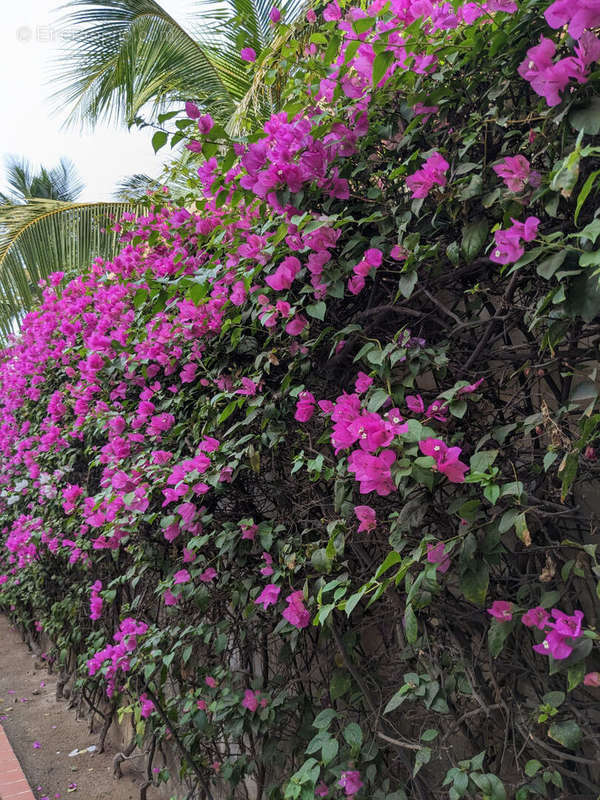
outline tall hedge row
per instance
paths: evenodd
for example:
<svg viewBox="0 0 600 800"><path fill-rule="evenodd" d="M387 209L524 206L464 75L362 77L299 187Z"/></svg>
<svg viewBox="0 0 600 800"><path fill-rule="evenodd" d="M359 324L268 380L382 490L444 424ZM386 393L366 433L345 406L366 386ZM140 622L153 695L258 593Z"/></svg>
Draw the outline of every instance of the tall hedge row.
<svg viewBox="0 0 600 800"><path fill-rule="evenodd" d="M74 674L75 689L106 721L127 715L133 720L132 744L146 749L147 786L175 778L188 798L419 798L593 798L600 792L597 527L598 352L600 303L597 198L600 164L599 43L600 11L589 1L449 3L374 0L370 6L339 6L336 0L308 19L278 53L248 63L261 82L285 81L285 107L250 137L233 141L191 97L184 111L162 115L153 145L185 143L199 160L186 197L164 191L148 198L146 216L120 221L124 249L112 263L95 262L83 276L56 274L0 361L0 606L33 635L42 630L55 645L47 657ZM178 755L178 771L165 756L167 746Z"/></svg>

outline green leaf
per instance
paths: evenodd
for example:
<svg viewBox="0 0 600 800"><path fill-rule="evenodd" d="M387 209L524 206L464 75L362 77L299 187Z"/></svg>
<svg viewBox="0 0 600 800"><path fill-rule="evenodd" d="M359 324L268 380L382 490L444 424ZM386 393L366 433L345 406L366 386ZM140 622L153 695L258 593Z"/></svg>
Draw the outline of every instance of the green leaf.
<svg viewBox="0 0 600 800"><path fill-rule="evenodd" d="M321 301L311 305L306 306L306 311L309 316L317 319L323 321L325 317L326 310L326 306L325 302Z"/></svg>
<svg viewBox="0 0 600 800"><path fill-rule="evenodd" d="M591 135L597 135L600 131L600 98L594 96L587 107L572 112L569 117L569 122L575 130Z"/></svg>
<svg viewBox="0 0 600 800"><path fill-rule="evenodd" d="M572 720L566 720L562 722L557 722L552 725L547 733L549 737L566 748L572 750L576 750L581 742L582 736L582 732L578 724Z"/></svg>
<svg viewBox="0 0 600 800"><path fill-rule="evenodd" d="M581 209L591 190L598 175L600 175L600 170L597 170L589 175L578 195L574 217L575 224L577 223L578 217ZM599 98L593 98L596 100Z"/></svg>
<svg viewBox="0 0 600 800"><path fill-rule="evenodd" d="M155 153L163 147L166 143L168 139L168 134L163 131L156 131L152 138L152 145Z"/></svg>
<svg viewBox="0 0 600 800"><path fill-rule="evenodd" d="M387 391L383 389L376 389L370 397L367 406L368 412L375 412L379 410L388 399L389 396Z"/></svg>
<svg viewBox="0 0 600 800"><path fill-rule="evenodd" d="M338 742L335 738L331 738L323 744L321 752L322 752L322 759L325 764L330 763L337 755L339 750L339 746Z"/></svg>
<svg viewBox="0 0 600 800"><path fill-rule="evenodd" d="M469 780L468 776L465 772L459 771L454 778L453 786L458 794L459 797L463 797L468 788Z"/></svg>
<svg viewBox="0 0 600 800"><path fill-rule="evenodd" d="M565 249L550 256L539 263L536 269L538 275L547 280L550 279L563 263L567 254L567 250Z"/></svg>
<svg viewBox="0 0 600 800"><path fill-rule="evenodd" d="M502 650L506 640L513 629L514 625L507 621L503 622L493 617L488 630L488 648L493 658L496 658Z"/></svg>
<svg viewBox="0 0 600 800"><path fill-rule="evenodd" d="M393 695L386 705L384 709L384 714L390 713L402 704L406 698L407 693L411 690L407 683L405 684Z"/></svg>
<svg viewBox="0 0 600 800"><path fill-rule="evenodd" d="M476 605L480 606L484 605L489 583L489 572L487 564L481 562L478 564L473 564L468 570L464 572L460 579L460 587L466 599Z"/></svg>
<svg viewBox="0 0 600 800"><path fill-rule="evenodd" d="M337 713L335 709L329 708L320 712L315 719L312 724L314 728L321 729L327 729L331 723L333 719L337 718Z"/></svg>
<svg viewBox="0 0 600 800"><path fill-rule="evenodd" d="M407 299L411 296L413 290L417 282L417 271L412 271L407 273L403 273L400 277L398 285L399 290L403 297Z"/></svg>
<svg viewBox="0 0 600 800"><path fill-rule="evenodd" d="M412 645L416 642L418 634L418 623L412 607L410 604L406 606L404 617L404 624L407 641Z"/></svg>
<svg viewBox="0 0 600 800"><path fill-rule="evenodd" d="M525 774L529 777L533 777L537 772L543 768L543 764L536 759L531 759L526 763L524 768Z"/></svg>
<svg viewBox="0 0 600 800"><path fill-rule="evenodd" d="M488 451L479 451L472 455L470 459L470 467L471 471L476 472L485 473L497 458L499 451L497 450L490 450Z"/></svg>
<svg viewBox="0 0 600 800"><path fill-rule="evenodd" d="M471 262L479 253L482 249L487 239L489 230L489 226L485 218L468 224L464 227L461 244L461 248L466 258L467 262Z"/></svg>
<svg viewBox="0 0 600 800"><path fill-rule="evenodd" d="M421 768L429 762L431 758L432 750L428 747L424 747L418 751L415 758L415 762L413 770L413 777L417 775Z"/></svg>
<svg viewBox="0 0 600 800"><path fill-rule="evenodd" d="M363 734L359 725L355 722L351 722L343 729L343 735L346 742L353 748L358 750L362 746L363 740Z"/></svg>
<svg viewBox="0 0 600 800"><path fill-rule="evenodd" d="M583 661L569 668L567 675L567 685L568 691L574 690L583 680L585 675L586 669L585 663Z"/></svg>
<svg viewBox="0 0 600 800"><path fill-rule="evenodd" d="M387 50L378 54L375 59L373 65L373 86L377 86L383 77L388 68L390 67L394 59L394 54Z"/></svg>
<svg viewBox="0 0 600 800"><path fill-rule="evenodd" d="M342 696L350 689L351 683L350 677L344 672L335 671L330 682L330 696L332 701L334 701Z"/></svg>
<svg viewBox="0 0 600 800"><path fill-rule="evenodd" d="M340 49L341 39L339 35L335 34L331 36L324 57L324 61L325 65L331 64L338 54Z"/></svg>

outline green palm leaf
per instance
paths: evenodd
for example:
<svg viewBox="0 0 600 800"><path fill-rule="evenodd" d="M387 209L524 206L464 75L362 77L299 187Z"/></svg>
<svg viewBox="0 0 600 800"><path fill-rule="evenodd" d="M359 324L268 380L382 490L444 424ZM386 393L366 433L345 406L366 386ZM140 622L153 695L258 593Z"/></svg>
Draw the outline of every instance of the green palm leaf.
<svg viewBox="0 0 600 800"><path fill-rule="evenodd" d="M71 9L63 22L73 33L71 40L72 52L59 62L60 80L64 85L56 96L62 104L73 106L69 121L81 121L93 124L102 118L125 120L130 124L148 102L156 115L170 103L197 97L210 106L218 117L225 119L234 107L233 99L205 49L154 0L74 0L63 8Z"/></svg>
<svg viewBox="0 0 600 800"><path fill-rule="evenodd" d="M95 258L100 257L108 260L114 257L122 246L119 234L113 230L114 222L126 211L137 212L138 208L133 203L71 203L45 198L32 198L26 204L0 205L0 336L4 338L15 331L24 314L30 310L41 294L38 283L52 273L59 270L74 274L89 266Z"/></svg>
<svg viewBox="0 0 600 800"><path fill-rule="evenodd" d="M268 19L274 0L231 0L221 3L204 0L193 14L193 29L189 33L154 0L72 0L62 8L69 9L63 23L71 32L71 50L58 63L58 81L62 85L54 98L72 109L68 121L94 124L101 119L132 123L139 121L141 112L155 117L173 104L191 100L198 102L233 133L241 132L251 122L264 119L280 106L280 86L264 79L282 46L298 34L300 14L311 5L307 0L285 0L277 5L287 26L274 27ZM251 46L265 62L256 71L241 60L240 49Z"/></svg>

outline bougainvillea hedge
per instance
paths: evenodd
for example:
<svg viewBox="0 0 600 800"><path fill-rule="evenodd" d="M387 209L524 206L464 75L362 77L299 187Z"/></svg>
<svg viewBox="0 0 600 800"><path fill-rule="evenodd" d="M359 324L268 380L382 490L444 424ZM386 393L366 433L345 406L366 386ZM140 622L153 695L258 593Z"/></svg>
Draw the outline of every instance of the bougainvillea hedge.
<svg viewBox="0 0 600 800"><path fill-rule="evenodd" d="M489 1L485 5L376 0L366 8L327 5L268 63L248 62L267 81L286 79L286 107L247 140L233 142L192 99L180 113L163 115L154 143L185 141L199 161L186 198L163 192L149 199L147 216L122 221L123 251L111 264L95 263L84 276L53 275L40 308L26 317L20 337L4 350L0 367L1 603L16 622L56 643L49 656L65 671L76 658L75 690L106 717L132 715L136 744L146 748L148 784L169 778L162 746L176 751L188 797L282 798L591 798L599 792L598 747L600 660L598 653L597 463L600 223L595 215L600 166L598 73L600 10L590 3Z"/></svg>

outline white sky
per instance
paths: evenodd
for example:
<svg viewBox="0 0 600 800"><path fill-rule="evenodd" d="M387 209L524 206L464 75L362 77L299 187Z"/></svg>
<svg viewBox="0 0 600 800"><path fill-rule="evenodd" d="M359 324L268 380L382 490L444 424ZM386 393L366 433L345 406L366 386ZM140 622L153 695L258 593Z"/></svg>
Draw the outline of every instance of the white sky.
<svg viewBox="0 0 600 800"><path fill-rule="evenodd" d="M48 100L54 88L48 83L54 59L65 46L57 22L64 12L56 13L66 0L3 0L0 35L0 191L6 191L4 160L6 155L24 156L37 165L54 166L62 155L73 160L86 187L80 198L85 201L111 200L119 178L140 172L156 177L162 168L161 151L155 157L150 142L153 131L101 126L84 132L75 127L60 130L67 113L51 115L52 105ZM194 7L194 0L160 0L162 6L181 23L185 23Z"/></svg>

